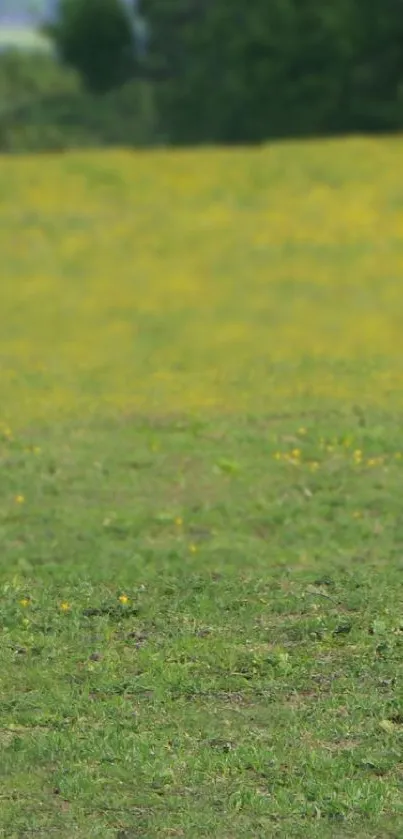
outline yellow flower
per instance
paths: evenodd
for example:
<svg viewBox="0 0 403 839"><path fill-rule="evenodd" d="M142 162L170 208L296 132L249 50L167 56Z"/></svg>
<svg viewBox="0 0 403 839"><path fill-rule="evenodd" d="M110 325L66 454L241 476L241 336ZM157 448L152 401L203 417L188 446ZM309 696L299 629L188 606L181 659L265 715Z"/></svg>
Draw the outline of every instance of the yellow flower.
<svg viewBox="0 0 403 839"><path fill-rule="evenodd" d="M180 517L176 517L175 520L175 524L179 527L181 527L183 524L183 519Z"/></svg>
<svg viewBox="0 0 403 839"><path fill-rule="evenodd" d="M296 448L292 450L291 455L296 459L300 458L301 455L301 451L297 448Z"/></svg>
<svg viewBox="0 0 403 839"><path fill-rule="evenodd" d="M273 455L274 459L279 460L282 458L282 454L279 452L277 452Z"/></svg>
<svg viewBox="0 0 403 839"><path fill-rule="evenodd" d="M22 504L25 502L25 498L24 495L20 494L19 494L15 496L14 500L16 504Z"/></svg>
<svg viewBox="0 0 403 839"><path fill-rule="evenodd" d="M25 607L29 606L30 602L30 598L24 597L19 601L21 606L24 607Z"/></svg>
<svg viewBox="0 0 403 839"><path fill-rule="evenodd" d="M354 459L356 463L360 463L362 460L362 451L360 450L355 450L353 454Z"/></svg>
<svg viewBox="0 0 403 839"><path fill-rule="evenodd" d="M302 427L298 429L299 436L300 435L304 436L303 435L307 434L307 429L303 427Z"/></svg>
<svg viewBox="0 0 403 839"><path fill-rule="evenodd" d="M119 602L122 604L127 604L129 600L128 596L125 594L121 594L119 597Z"/></svg>
<svg viewBox="0 0 403 839"><path fill-rule="evenodd" d="M192 544L189 545L189 551L192 553L196 553L198 549L196 545L192 543Z"/></svg>
<svg viewBox="0 0 403 839"><path fill-rule="evenodd" d="M61 611L66 612L70 610L70 605L68 602L64 601L60 604L60 609Z"/></svg>

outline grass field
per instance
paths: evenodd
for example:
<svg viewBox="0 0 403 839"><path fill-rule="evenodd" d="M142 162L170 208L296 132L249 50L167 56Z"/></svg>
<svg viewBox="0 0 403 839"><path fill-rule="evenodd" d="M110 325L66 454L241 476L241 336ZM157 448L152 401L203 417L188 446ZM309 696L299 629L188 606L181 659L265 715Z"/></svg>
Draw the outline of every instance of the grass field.
<svg viewBox="0 0 403 839"><path fill-rule="evenodd" d="M269 837L401 839L403 813L402 578L403 562L403 222L402 139L272 145L253 150L133 153L126 151L0 160L0 366L0 540L1 629L0 640L0 836L120 839L167 837L234 839Z"/></svg>

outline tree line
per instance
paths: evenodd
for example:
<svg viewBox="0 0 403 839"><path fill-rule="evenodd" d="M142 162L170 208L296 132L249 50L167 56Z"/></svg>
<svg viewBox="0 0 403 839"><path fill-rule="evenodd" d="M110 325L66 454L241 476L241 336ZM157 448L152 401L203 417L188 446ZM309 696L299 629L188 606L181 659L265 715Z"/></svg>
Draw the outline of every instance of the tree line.
<svg viewBox="0 0 403 839"><path fill-rule="evenodd" d="M149 125L143 133L146 143L155 140L175 144L220 143L256 143L272 138L334 135L357 132L389 132L403 128L403 0L289 0L133 0L132 6L122 0L60 0L58 18L46 30L60 66L76 73L83 92L93 102L113 102L126 91L120 118L124 133L124 113L130 114L130 90L138 119L148 119ZM146 118L137 102L140 89L143 103L147 101Z"/></svg>

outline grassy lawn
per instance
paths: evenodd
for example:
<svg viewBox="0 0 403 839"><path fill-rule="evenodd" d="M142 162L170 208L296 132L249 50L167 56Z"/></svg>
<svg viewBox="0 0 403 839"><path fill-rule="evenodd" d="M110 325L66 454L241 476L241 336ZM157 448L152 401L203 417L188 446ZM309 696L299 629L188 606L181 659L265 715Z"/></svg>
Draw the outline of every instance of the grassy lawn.
<svg viewBox="0 0 403 839"><path fill-rule="evenodd" d="M403 291L403 192L397 176L401 168L402 141L353 140L330 143L286 144L256 150L85 154L0 160L0 250L4 275L0 290L0 594L0 836L123 839L166 837L232 839L270 837L400 839L403 814L402 578L403 562Z"/></svg>

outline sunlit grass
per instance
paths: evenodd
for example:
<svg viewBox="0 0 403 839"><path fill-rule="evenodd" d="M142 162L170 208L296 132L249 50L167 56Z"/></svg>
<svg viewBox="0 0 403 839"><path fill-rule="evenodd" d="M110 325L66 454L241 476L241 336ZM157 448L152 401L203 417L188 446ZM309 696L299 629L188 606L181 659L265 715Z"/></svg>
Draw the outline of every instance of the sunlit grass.
<svg viewBox="0 0 403 839"><path fill-rule="evenodd" d="M0 836L16 838L142 839L248 839L265 836L280 839L395 839L402 823L402 654L403 447L400 422L403 403L403 187L400 183L402 141L353 139L339 142L277 145L253 150L132 153L128 151L0 160L0 364Z"/></svg>

